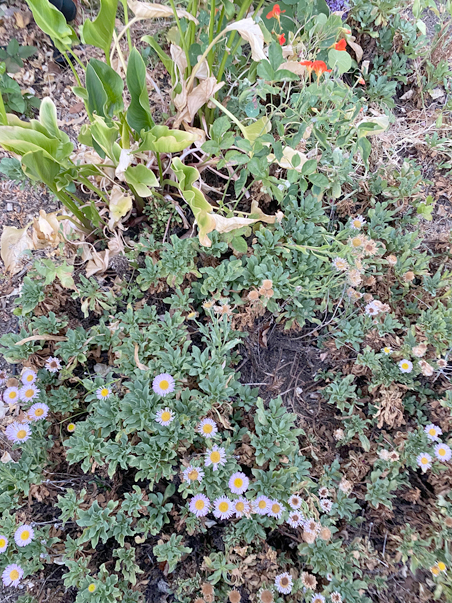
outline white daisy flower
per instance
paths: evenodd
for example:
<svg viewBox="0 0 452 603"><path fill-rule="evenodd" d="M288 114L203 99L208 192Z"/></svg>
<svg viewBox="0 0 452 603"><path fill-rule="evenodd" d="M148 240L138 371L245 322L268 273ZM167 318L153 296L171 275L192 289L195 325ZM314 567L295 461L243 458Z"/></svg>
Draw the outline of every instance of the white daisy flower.
<svg viewBox="0 0 452 603"><path fill-rule="evenodd" d="M5 586L10 586L17 587L19 584L23 576L23 569L19 565L15 564L9 564L4 570L2 574L2 581Z"/></svg>
<svg viewBox="0 0 452 603"><path fill-rule="evenodd" d="M28 409L27 414L30 420L35 421L41 420L46 418L49 412L49 408L46 404L42 403L36 403Z"/></svg>
<svg viewBox="0 0 452 603"><path fill-rule="evenodd" d="M330 596L332 603L342 603L342 598L341 594L337 591L333 591Z"/></svg>
<svg viewBox="0 0 452 603"><path fill-rule="evenodd" d="M55 357L50 357L46 360L45 367L49 372L54 373L59 372L61 369L61 364L59 359Z"/></svg>
<svg viewBox="0 0 452 603"><path fill-rule="evenodd" d="M248 489L249 483L249 479L244 473L240 472L236 472L230 477L228 485L232 493L237 494L242 494Z"/></svg>
<svg viewBox="0 0 452 603"><path fill-rule="evenodd" d="M75 431L76 427L77 426L73 423L69 423L67 426L67 431L71 433Z"/></svg>
<svg viewBox="0 0 452 603"><path fill-rule="evenodd" d="M33 540L34 536L34 532L33 528L29 525L26 524L19 527L16 531L14 535L14 539L18 547L23 547L29 544Z"/></svg>
<svg viewBox="0 0 452 603"><path fill-rule="evenodd" d="M321 500L320 501L320 506L322 510L326 513L330 513L333 505L332 501L329 499L323 499Z"/></svg>
<svg viewBox="0 0 452 603"><path fill-rule="evenodd" d="M156 422L163 426L168 426L174 419L174 415L172 411L168 408L167 407L163 409L161 409L156 413L155 418Z"/></svg>
<svg viewBox="0 0 452 603"><path fill-rule="evenodd" d="M416 460L419 467L424 471L430 468L431 468L431 464L432 458L428 453L423 453L419 454Z"/></svg>
<svg viewBox="0 0 452 603"><path fill-rule="evenodd" d="M8 545L8 540L5 535L0 535L0 553L6 552L5 551Z"/></svg>
<svg viewBox="0 0 452 603"><path fill-rule="evenodd" d="M348 270L349 266L348 262L344 259L339 257L337 257L332 261L332 265L336 270L340 271L344 271Z"/></svg>
<svg viewBox="0 0 452 603"><path fill-rule="evenodd" d="M318 494L320 498L325 498L329 496L329 489L324 486L320 488L319 487Z"/></svg>
<svg viewBox="0 0 452 603"><path fill-rule="evenodd" d="M406 359L402 359L399 363L398 366L402 373L409 373L412 371L413 367L413 366L412 362Z"/></svg>
<svg viewBox="0 0 452 603"><path fill-rule="evenodd" d="M213 420L209 418L205 418L199 423L197 430L199 434L207 438L213 438L218 431L217 425Z"/></svg>
<svg viewBox="0 0 452 603"><path fill-rule="evenodd" d="M254 512L260 515L265 515L269 512L270 508L270 499L264 495L262 495L258 497L253 501L252 505Z"/></svg>
<svg viewBox="0 0 452 603"><path fill-rule="evenodd" d="M279 519L281 516L284 510L282 504L280 503L276 500L270 500L269 503L269 507L268 514L272 517Z"/></svg>
<svg viewBox="0 0 452 603"><path fill-rule="evenodd" d="M285 572L275 577L275 581L274 583L279 593L286 594L290 594L292 590L293 585L293 581L291 575Z"/></svg>
<svg viewBox="0 0 452 603"><path fill-rule="evenodd" d="M201 482L204 476L204 472L201 468L192 466L193 465L189 465L183 472L184 481L188 482L197 481Z"/></svg>
<svg viewBox="0 0 452 603"><path fill-rule="evenodd" d="M249 501L244 497L240 497L232 501L233 511L238 519L244 516L249 516L251 512L251 505Z"/></svg>
<svg viewBox="0 0 452 603"><path fill-rule="evenodd" d="M21 376L21 380L24 385L32 384L36 381L37 375L37 374L34 370L30 369L25 369Z"/></svg>
<svg viewBox="0 0 452 603"><path fill-rule="evenodd" d="M175 380L171 375L167 373L163 373L156 376L153 381L152 388L154 392L158 395L164 396L168 394L173 392L175 388Z"/></svg>
<svg viewBox="0 0 452 603"><path fill-rule="evenodd" d="M376 316L380 313L380 309L378 305L374 300L366 305L365 308L365 313L370 316Z"/></svg>
<svg viewBox="0 0 452 603"><path fill-rule="evenodd" d="M213 503L213 514L216 518L221 519L227 519L231 517L234 512L233 505L230 499L225 496L221 496L216 499Z"/></svg>
<svg viewBox="0 0 452 603"><path fill-rule="evenodd" d="M325 597L319 593L314 593L311 600L311 603L325 603Z"/></svg>
<svg viewBox="0 0 452 603"><path fill-rule="evenodd" d="M217 470L220 465L224 465L226 462L226 452L224 448L214 445L210 450L205 453L205 467L212 466L213 470Z"/></svg>
<svg viewBox="0 0 452 603"><path fill-rule="evenodd" d="M383 347L381 351L386 355L390 355L392 352L392 348L388 346L384 347Z"/></svg>
<svg viewBox="0 0 452 603"><path fill-rule="evenodd" d="M439 441L439 436L443 434L441 428L433 424L429 424L424 428L424 432L426 433L428 438L433 441Z"/></svg>
<svg viewBox="0 0 452 603"><path fill-rule="evenodd" d="M288 500L288 502L289 506L293 509L298 509L301 507L302 501L301 497L298 497L300 496L294 494L293 496L292 494Z"/></svg>
<svg viewBox="0 0 452 603"><path fill-rule="evenodd" d="M31 401L32 400L36 398L39 394L40 390L33 384L27 384L29 385L24 385L19 391L19 395L21 400L25 402Z"/></svg>
<svg viewBox="0 0 452 603"><path fill-rule="evenodd" d="M5 434L7 439L15 443L22 442L26 441L31 436L31 429L27 423L14 422L6 427Z"/></svg>
<svg viewBox="0 0 452 603"><path fill-rule="evenodd" d="M19 391L18 387L12 386L13 387L8 387L3 393L3 401L9 404L14 404L18 402L20 398L19 395Z"/></svg>
<svg viewBox="0 0 452 603"><path fill-rule="evenodd" d="M445 462L449 461L451 459L452 453L451 449L448 445L443 443L440 443L435 446L434 451L436 456L440 461Z"/></svg>
<svg viewBox="0 0 452 603"><path fill-rule="evenodd" d="M305 520L304 516L299 512L295 510L290 512L287 520L286 521L291 527L296 528L302 525Z"/></svg>
<svg viewBox="0 0 452 603"><path fill-rule="evenodd" d="M96 395L99 400L105 399L109 397L111 394L111 389L108 387L104 386L99 388L96 390Z"/></svg>
<svg viewBox="0 0 452 603"><path fill-rule="evenodd" d="M350 226L352 228L356 230L358 230L362 228L362 227L366 222L366 221L362 215L357 215L356 217L351 219Z"/></svg>
<svg viewBox="0 0 452 603"><path fill-rule="evenodd" d="M202 494L198 494L192 498L189 504L189 510L193 513L198 517L202 517L208 514L210 507L210 501L207 496Z"/></svg>

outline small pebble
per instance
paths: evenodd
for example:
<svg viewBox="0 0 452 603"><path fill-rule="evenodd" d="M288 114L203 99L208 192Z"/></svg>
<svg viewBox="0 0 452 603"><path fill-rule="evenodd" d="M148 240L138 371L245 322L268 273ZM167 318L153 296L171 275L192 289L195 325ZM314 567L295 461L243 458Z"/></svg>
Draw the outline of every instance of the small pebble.
<svg viewBox="0 0 452 603"><path fill-rule="evenodd" d="M6 209L8 212L12 212L14 208L13 209L13 204L11 203L7 203L6 208Z"/></svg>

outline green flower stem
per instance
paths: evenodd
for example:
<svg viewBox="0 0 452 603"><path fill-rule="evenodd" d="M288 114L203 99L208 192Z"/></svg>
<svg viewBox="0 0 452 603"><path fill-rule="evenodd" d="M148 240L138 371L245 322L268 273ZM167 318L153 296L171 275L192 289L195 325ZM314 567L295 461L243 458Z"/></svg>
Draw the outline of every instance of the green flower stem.
<svg viewBox="0 0 452 603"><path fill-rule="evenodd" d="M215 6L216 2L215 0L211 0L210 16L209 27L209 45L213 41L214 37L215 12ZM214 52L212 48L208 55L208 59L209 71L211 70L213 64L214 56Z"/></svg>
<svg viewBox="0 0 452 603"><path fill-rule="evenodd" d="M238 119L227 109L213 97L210 97L209 100L214 104L230 118L238 127L242 133L245 139L247 137L247 133L244 127Z"/></svg>
<svg viewBox="0 0 452 603"><path fill-rule="evenodd" d="M55 188L51 188L49 187L51 191L61 202L64 206L72 212L79 222L78 227L82 229L83 231L88 233L92 230L90 221L86 217L83 212L77 206L77 205L65 191L59 191Z"/></svg>
<svg viewBox="0 0 452 603"><path fill-rule="evenodd" d="M123 4L124 16L124 21L125 27L127 27L129 22L127 0L121 0L122 6ZM127 35L129 50L129 55L132 50L132 42L131 37L130 30L131 29L127 28Z"/></svg>
<svg viewBox="0 0 452 603"><path fill-rule="evenodd" d="M3 125L7 125L7 117L2 95L0 90L0 120Z"/></svg>
<svg viewBox="0 0 452 603"><path fill-rule="evenodd" d="M79 87L81 87L81 82L79 77L73 65L71 60L70 60L68 55L65 51L61 51L61 53L66 60L70 67L76 80Z"/></svg>
<svg viewBox="0 0 452 603"><path fill-rule="evenodd" d="M156 152L157 161L159 170L159 178L161 187L163 188L163 172L160 154L159 152Z"/></svg>
<svg viewBox="0 0 452 603"><path fill-rule="evenodd" d="M186 57L188 68L190 68L189 51L188 53L189 48L187 42L187 37L184 33L182 29L175 5L174 0L170 0L171 7L173 11L176 22L179 32L181 43Z"/></svg>

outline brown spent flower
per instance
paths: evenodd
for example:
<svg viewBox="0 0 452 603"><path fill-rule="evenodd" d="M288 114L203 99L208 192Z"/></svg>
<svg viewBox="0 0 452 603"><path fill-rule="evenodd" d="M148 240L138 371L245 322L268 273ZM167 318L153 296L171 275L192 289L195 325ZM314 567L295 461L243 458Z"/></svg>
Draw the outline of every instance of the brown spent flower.
<svg viewBox="0 0 452 603"><path fill-rule="evenodd" d="M324 526L321 530L319 535L322 540L326 542L330 540L332 535L331 531L328 527Z"/></svg>
<svg viewBox="0 0 452 603"><path fill-rule="evenodd" d="M424 356L427 350L427 346L424 344L419 344L419 345L412 348L412 351L413 355L420 358Z"/></svg>
<svg viewBox="0 0 452 603"><path fill-rule="evenodd" d="M386 258L389 265L393 266L397 264L397 258L395 255L391 254Z"/></svg>
<svg viewBox="0 0 452 603"><path fill-rule="evenodd" d="M437 360L437 364L439 368L446 368L448 364L448 362L444 359L441 358Z"/></svg>
<svg viewBox="0 0 452 603"><path fill-rule="evenodd" d="M195 599L194 603L205 603L204 599L202 598L197 597L199 598Z"/></svg>
<svg viewBox="0 0 452 603"><path fill-rule="evenodd" d="M235 590L231 590L228 595L228 596L230 603L240 603L241 599L241 595L239 591Z"/></svg>
<svg viewBox="0 0 452 603"><path fill-rule="evenodd" d="M271 280L269 279L264 279L262 282L262 288L268 290L272 289L273 288L273 284Z"/></svg>
<svg viewBox="0 0 452 603"><path fill-rule="evenodd" d="M301 576L301 581L303 585L304 586L308 589L312 590L316 590L315 589L317 585L317 580L315 576L306 572L303 572Z"/></svg>
<svg viewBox="0 0 452 603"><path fill-rule="evenodd" d="M420 365L421 371L424 376L432 376L434 372L434 368L429 363L424 360L420 360L418 364Z"/></svg>
<svg viewBox="0 0 452 603"><path fill-rule="evenodd" d="M201 589L204 596L208 595L206 596L212 595L214 594L214 590L213 586L209 583L203 583Z"/></svg>
<svg viewBox="0 0 452 603"><path fill-rule="evenodd" d="M271 298L274 294L274 290L272 289L267 289L264 294L265 297L267 298Z"/></svg>
<svg viewBox="0 0 452 603"><path fill-rule="evenodd" d="M259 292L255 290L253 290L249 292L247 296L248 300L253 301L255 301L259 299Z"/></svg>
<svg viewBox="0 0 452 603"><path fill-rule="evenodd" d="M259 595L258 595L261 602L262 603L274 603L274 595L272 591L268 589L264 589L260 591Z"/></svg>
<svg viewBox="0 0 452 603"><path fill-rule="evenodd" d="M211 595L205 595L204 598L206 603L213 603L214 601L214 596L213 594Z"/></svg>
<svg viewBox="0 0 452 603"><path fill-rule="evenodd" d="M353 489L353 483L345 478L346 477L343 477L339 485L339 489L346 494L350 494Z"/></svg>
<svg viewBox="0 0 452 603"><path fill-rule="evenodd" d="M446 516L445 519L445 523L446 527L451 528L452 528L452 517L448 516Z"/></svg>
<svg viewBox="0 0 452 603"><path fill-rule="evenodd" d="M414 272L411 271L407 271L403 276L403 280L406 282L410 282L414 280L415 276Z"/></svg>
<svg viewBox="0 0 452 603"><path fill-rule="evenodd" d="M373 300L373 298L372 294L368 293L365 293L363 297L364 302L369 303Z"/></svg>
<svg viewBox="0 0 452 603"><path fill-rule="evenodd" d="M302 534L303 539L306 543L311 544L315 542L316 538L316 533L303 531L303 536Z"/></svg>
<svg viewBox="0 0 452 603"><path fill-rule="evenodd" d="M370 256L376 254L378 249L376 244L374 240L369 239L364 242L363 248L365 253L365 254Z"/></svg>

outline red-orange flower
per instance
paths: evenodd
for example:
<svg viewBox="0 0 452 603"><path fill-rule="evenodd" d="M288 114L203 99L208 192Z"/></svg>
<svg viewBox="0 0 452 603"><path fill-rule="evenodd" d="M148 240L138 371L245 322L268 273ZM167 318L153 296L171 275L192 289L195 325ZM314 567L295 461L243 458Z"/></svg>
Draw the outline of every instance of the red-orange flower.
<svg viewBox="0 0 452 603"><path fill-rule="evenodd" d="M345 39L341 39L339 42L335 43L334 48L339 51L345 51L347 42L346 41Z"/></svg>
<svg viewBox="0 0 452 603"><path fill-rule="evenodd" d="M286 12L285 10L281 11L279 4L275 4L271 12L267 14L266 18L268 19L275 18L279 20L280 13L281 14Z"/></svg>
<svg viewBox="0 0 452 603"><path fill-rule="evenodd" d="M278 36L278 41L281 46L283 46L286 42L285 34L283 32L282 34Z"/></svg>
<svg viewBox="0 0 452 603"><path fill-rule="evenodd" d="M306 67L306 68L310 75L311 71L312 73L313 67L313 62L311 61L301 61L300 63L301 65Z"/></svg>
<svg viewBox="0 0 452 603"><path fill-rule="evenodd" d="M319 76L325 72L331 72L331 69L327 69L327 66L324 61L317 60L312 62L312 69L316 74L318 78Z"/></svg>

